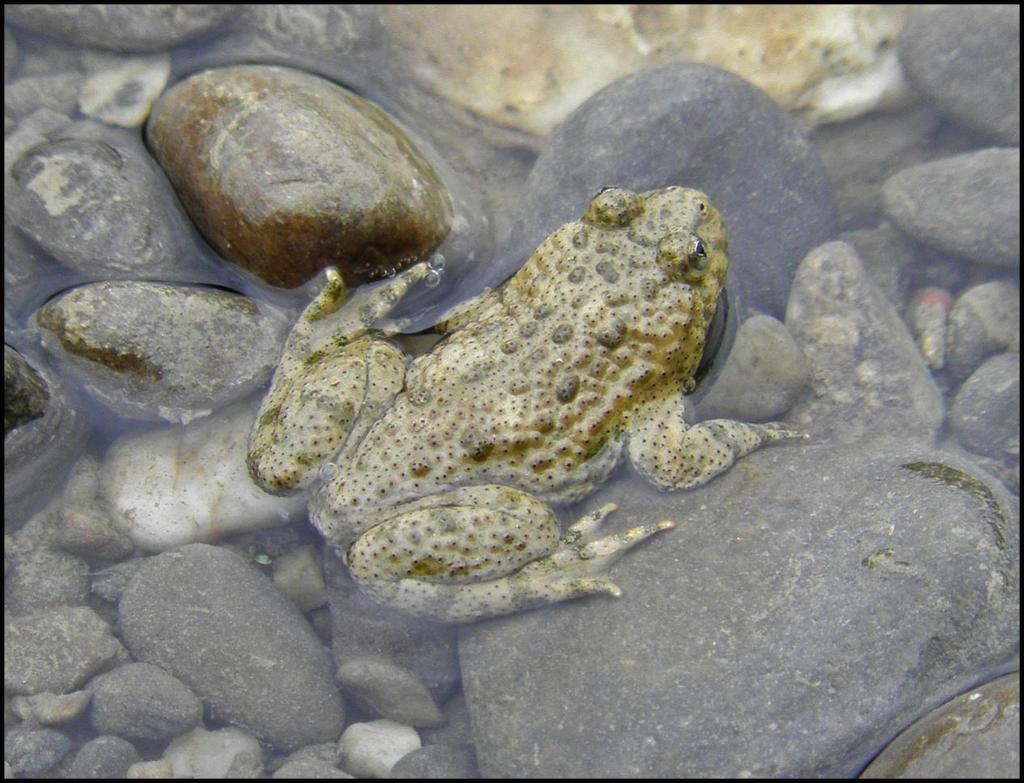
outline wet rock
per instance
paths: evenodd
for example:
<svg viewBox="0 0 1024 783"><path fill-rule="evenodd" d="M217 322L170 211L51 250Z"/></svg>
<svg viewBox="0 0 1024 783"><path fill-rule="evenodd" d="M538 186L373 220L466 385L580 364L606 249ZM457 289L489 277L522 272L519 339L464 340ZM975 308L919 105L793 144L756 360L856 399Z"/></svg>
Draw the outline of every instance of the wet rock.
<svg viewBox="0 0 1024 783"><path fill-rule="evenodd" d="M209 541L233 533L283 524L304 511L307 502L303 496L279 497L268 495L252 482L245 463L249 433L256 411L250 402L189 425L165 428L120 439L108 450L101 469L101 496L114 524L140 548L153 553L196 541Z"/></svg>
<svg viewBox="0 0 1024 783"><path fill-rule="evenodd" d="M926 287L915 292L911 297L906 314L907 323L928 366L933 369L942 369L945 364L945 354L948 320L948 315L953 306L953 298L947 290L936 287Z"/></svg>
<svg viewBox="0 0 1024 783"><path fill-rule="evenodd" d="M338 670L336 678L346 695L354 698L359 705L371 715L378 715L407 725L419 727L435 727L445 722L429 692L411 672L389 661L366 658L347 659Z"/></svg>
<svg viewBox="0 0 1024 783"><path fill-rule="evenodd" d="M907 233L928 246L980 263L1019 268L1020 260L1020 149L991 148L932 161L905 169L890 176L883 188L885 213Z"/></svg>
<svg viewBox="0 0 1024 783"><path fill-rule="evenodd" d="M85 417L73 408L65 390L47 370L26 363L17 373L42 380L46 388L44 415L26 421L4 435L4 516L5 530L12 531L20 527L59 491L70 466L85 438L87 427ZM38 389L31 393L32 402L27 412L37 410L43 399ZM5 376L7 375L8 355L16 353L5 346ZM25 361L18 355L9 357L16 366ZM5 377L5 398L8 385Z"/></svg>
<svg viewBox="0 0 1024 783"><path fill-rule="evenodd" d="M910 17L899 38L898 49L899 58L908 78L918 89L927 94L944 113L964 125L994 136L1006 143L1020 144L1020 8L1012 5L956 5L919 10Z"/></svg>
<svg viewBox="0 0 1024 783"><path fill-rule="evenodd" d="M113 736L100 736L89 741L80 748L67 770L66 776L72 779L124 778L131 766L141 760L139 754L131 743L119 737Z"/></svg>
<svg viewBox="0 0 1024 783"><path fill-rule="evenodd" d="M790 9L779 7L620 6L608 7L587 6L421 7L407 5L382 7L382 20L392 39L395 54L417 82L496 125L514 128L542 138L592 94L619 78L642 69L681 59L718 66L753 82L786 108L798 111L810 122L835 121L867 111L899 96L905 90L892 47L907 12L898 8L821 6Z"/></svg>
<svg viewBox="0 0 1024 783"><path fill-rule="evenodd" d="M5 687L14 693L33 694L47 691L59 694L73 691L124 651L121 644L111 635L109 625L88 607L59 607L42 613L9 619L5 622L4 649Z"/></svg>
<svg viewBox="0 0 1024 783"><path fill-rule="evenodd" d="M5 21L76 45L123 51L159 51L195 38L228 22L238 14L240 9L235 5L154 4L150 5L129 4L96 6L80 4L52 5L13 4L5 7Z"/></svg>
<svg viewBox="0 0 1024 783"><path fill-rule="evenodd" d="M1020 672L991 681L964 694L933 710L903 731L861 774L861 778L959 779L1020 778Z"/></svg>
<svg viewBox="0 0 1024 783"><path fill-rule="evenodd" d="M310 545L296 548L273 560L273 582L296 606L301 612L307 612L322 606L327 600L326 587L323 576L319 552L317 547Z"/></svg>
<svg viewBox="0 0 1024 783"><path fill-rule="evenodd" d="M99 483L99 466L95 459L84 456L75 466L69 479L54 519L54 544L64 551L89 558L99 558L107 560L118 560L126 557L134 551L134 545L129 537L116 528L109 512L100 500Z"/></svg>
<svg viewBox="0 0 1024 783"><path fill-rule="evenodd" d="M358 778L366 777L381 778L386 777L396 762L409 753L421 747L420 739L415 730L391 720L383 719L364 723L353 723L346 728L339 741L340 763L343 769Z"/></svg>
<svg viewBox="0 0 1024 783"><path fill-rule="evenodd" d="M141 565L121 598L118 617L124 641L135 658L161 667L188 685L218 717L251 732L280 751L290 751L308 744L331 740L340 734L344 718L341 700L334 686L329 657L300 613L264 576L238 556L216 547L195 543L155 557Z"/></svg>
<svg viewBox="0 0 1024 783"><path fill-rule="evenodd" d="M82 74L75 72L60 73L23 76L6 85L4 91L4 116L20 120L43 107L70 116L76 109L83 81Z"/></svg>
<svg viewBox="0 0 1024 783"><path fill-rule="evenodd" d="M355 582L344 564L333 550L324 551L324 574L328 589L331 618L331 638L335 660L343 662L352 659L366 658L389 661L413 673L427 688L437 703L442 703L458 685L460 676L456 647L456 631L453 626L407 615L373 602Z"/></svg>
<svg viewBox="0 0 1024 783"><path fill-rule="evenodd" d="M17 727L5 733L4 752L5 762L9 763L12 771L19 777L33 777L42 776L54 767L72 749L72 742L65 734L52 729L33 729L29 727Z"/></svg>
<svg viewBox="0 0 1024 783"><path fill-rule="evenodd" d="M187 422L246 395L267 381L276 365L290 323L284 313L270 305L256 302L244 296L216 289L168 285L138 281L121 281L83 285L44 305L35 316L47 349L76 373L92 394L120 415L131 418Z"/></svg>
<svg viewBox="0 0 1024 783"><path fill-rule="evenodd" d="M29 696L15 696L11 701L11 707L14 713L24 721L37 723L46 726L67 723L77 719L85 712L92 695L87 689L67 694L40 693Z"/></svg>
<svg viewBox="0 0 1024 783"><path fill-rule="evenodd" d="M1019 619L1018 503L963 454L936 452L930 443L875 439L871 445L792 441L746 456L741 466L694 490L667 494L633 481L607 484L568 517L617 502L609 533L661 517L675 519L680 526L623 557L609 572L624 593L620 599L595 596L460 629L460 658L482 776L523 775L557 778L614 777L841 777L854 775L927 704L940 703L1013 660L1017 650Z"/></svg>
<svg viewBox="0 0 1024 783"><path fill-rule="evenodd" d="M41 376L13 349L4 345L4 437L12 430L21 425L43 416L49 399L49 393Z"/></svg>
<svg viewBox="0 0 1024 783"><path fill-rule="evenodd" d="M471 746L466 744L458 745L432 744L413 751L403 757L393 766L388 775L389 779L478 779L480 774L477 768Z"/></svg>
<svg viewBox="0 0 1024 783"><path fill-rule="evenodd" d="M179 268L179 242L175 238L176 223L168 218L163 186L152 167L126 146L116 147L103 141L79 138L64 138L40 144L27 150L12 166L13 185L4 209L18 229L63 264L87 275L99 277L157 275Z"/></svg>
<svg viewBox="0 0 1024 783"><path fill-rule="evenodd" d="M700 400L698 408L701 419L714 418L726 418L745 421L767 421L777 419L788 411L804 388L808 380L807 366L801 351L783 324L770 316L756 315L740 324L732 349L708 394Z"/></svg>
<svg viewBox="0 0 1024 783"><path fill-rule="evenodd" d="M13 566L5 576L4 585L5 608L15 615L33 614L57 607L84 605L89 592L89 567L83 560L70 554L43 548L32 548L25 551L16 552L13 557Z"/></svg>
<svg viewBox="0 0 1024 783"><path fill-rule="evenodd" d="M4 66L4 82L6 83L11 77L16 69L18 61L18 49L16 41L4 25L3 68Z"/></svg>
<svg viewBox="0 0 1024 783"><path fill-rule="evenodd" d="M350 284L385 276L427 257L448 233L452 211L440 178L406 134L382 110L326 79L292 69L268 66L238 66L204 71L171 88L158 102L147 125L147 141L198 227L219 253L276 286L295 287L312 278L323 267L336 264Z"/></svg>
<svg viewBox="0 0 1024 783"><path fill-rule="evenodd" d="M723 214L730 236L730 293L742 293L742 305L776 316L781 316L794 266L809 249L833 236L836 222L828 180L817 156L793 120L756 87L723 70L691 63L671 63L623 78L591 97L551 134L525 185L522 211L507 248L490 272L495 275L515 269L556 227L579 216L595 193L610 184L638 191L676 185L704 190Z"/></svg>
<svg viewBox="0 0 1024 783"><path fill-rule="evenodd" d="M999 459L1009 455L1019 456L1020 440L1020 355L1006 353L988 359L964 382L953 401L949 414L950 425L965 446L976 453Z"/></svg>
<svg viewBox="0 0 1024 783"><path fill-rule="evenodd" d="M958 297L948 317L946 365L953 377L959 380L968 377L988 356L1005 351L1020 353L1020 295L1018 286L1009 281L994 281L969 288Z"/></svg>
<svg viewBox="0 0 1024 783"><path fill-rule="evenodd" d="M846 243L830 242L810 252L797 270L786 314L786 325L805 357L810 370L811 385L791 412L790 420L816 437L836 438L850 443L870 433L901 433L926 438L936 433L944 414L941 396L901 316L874 286L857 254Z"/></svg>
<svg viewBox="0 0 1024 783"><path fill-rule="evenodd" d="M235 728L226 728L210 732L200 726L170 742L164 754L164 760L171 768L164 773L159 772L152 777L170 777L204 779L222 779L230 777L229 773L237 760L262 759L262 750L257 740L247 733ZM260 777L256 774L245 777Z"/></svg>
<svg viewBox="0 0 1024 783"><path fill-rule="evenodd" d="M110 734L130 739L166 741L193 728L202 719L202 704L185 684L159 667L146 663L131 663L96 678L89 684L93 694L90 715L92 725L101 734Z"/></svg>
<svg viewBox="0 0 1024 783"><path fill-rule="evenodd" d="M79 103L82 113L108 124L131 128L141 126L145 121L153 104L164 88L170 75L171 63L169 54L129 57L97 53L90 53L84 56L84 65L89 73L82 86Z"/></svg>

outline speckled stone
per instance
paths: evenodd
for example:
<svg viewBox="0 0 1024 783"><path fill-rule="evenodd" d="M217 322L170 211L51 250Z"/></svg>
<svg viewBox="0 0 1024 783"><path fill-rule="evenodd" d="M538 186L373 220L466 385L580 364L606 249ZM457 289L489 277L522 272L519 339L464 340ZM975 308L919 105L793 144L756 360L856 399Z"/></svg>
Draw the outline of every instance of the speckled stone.
<svg viewBox="0 0 1024 783"><path fill-rule="evenodd" d="M991 681L971 690L932 710L897 736L861 774L861 778L935 779L940 778L971 780L994 778L1020 779L1020 676L1018 672Z"/></svg>
<svg viewBox="0 0 1024 783"><path fill-rule="evenodd" d="M996 458L1012 455L1019 456L1020 440L1020 353L1008 353L995 356L985 361L962 385L951 405L949 423L966 447L977 453Z"/></svg>
<svg viewBox="0 0 1024 783"><path fill-rule="evenodd" d="M219 253L276 286L296 287L328 265L338 266L349 283L385 276L426 257L448 234L452 210L441 179L403 130L380 109L338 85L302 71L274 66L236 66L206 70L174 86L156 103L147 126L147 141L199 229Z"/></svg>
<svg viewBox="0 0 1024 783"><path fill-rule="evenodd" d="M1020 8L1014 5L963 4L917 10L906 23L898 42L899 59L910 81L929 96L943 112L962 124L992 135L1006 143L1019 144L1020 134Z"/></svg>

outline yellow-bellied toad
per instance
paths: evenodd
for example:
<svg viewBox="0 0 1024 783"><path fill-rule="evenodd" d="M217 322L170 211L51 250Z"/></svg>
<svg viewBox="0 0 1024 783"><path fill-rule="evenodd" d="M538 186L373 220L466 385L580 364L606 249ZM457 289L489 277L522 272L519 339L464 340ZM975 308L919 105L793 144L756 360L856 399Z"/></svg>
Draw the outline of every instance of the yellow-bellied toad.
<svg viewBox="0 0 1024 783"><path fill-rule="evenodd" d="M457 622L515 611L535 604L599 592L620 593L602 571L625 549L673 523L659 522L595 540L594 533L613 505L580 519L563 538L548 504L577 501L605 480L625 449L637 470L664 489L703 484L763 442L797 435L783 427L712 420L690 427L683 421L683 392L690 392L727 268L727 235L720 216L702 192L674 187L639 195L619 188L605 189L594 198L582 218L556 229L510 281L455 310L440 327L448 336L431 351L408 364L397 348L373 335L371 328L428 271L424 263L345 304L346 290L336 271L296 324L251 438L249 464L254 479L271 492L284 492L311 483L324 461L333 457L336 470L315 493L310 505L313 524L342 552L355 578L378 600L412 613Z"/></svg>

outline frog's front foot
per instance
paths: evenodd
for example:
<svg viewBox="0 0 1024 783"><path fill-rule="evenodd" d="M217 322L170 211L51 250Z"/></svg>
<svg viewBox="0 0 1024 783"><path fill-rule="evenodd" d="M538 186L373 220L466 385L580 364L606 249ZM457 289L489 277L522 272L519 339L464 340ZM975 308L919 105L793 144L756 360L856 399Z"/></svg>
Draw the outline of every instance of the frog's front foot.
<svg viewBox="0 0 1024 783"><path fill-rule="evenodd" d="M603 572L627 550L656 533L675 526L667 521L635 527L620 534L594 538L602 522L616 507L611 503L581 518L560 538L558 520L545 504L525 492L492 484L458 489L409 503L366 532L349 549L345 558L354 577L376 600L406 612L450 622L463 622L505 614L540 605L599 593L619 596L622 592Z"/></svg>

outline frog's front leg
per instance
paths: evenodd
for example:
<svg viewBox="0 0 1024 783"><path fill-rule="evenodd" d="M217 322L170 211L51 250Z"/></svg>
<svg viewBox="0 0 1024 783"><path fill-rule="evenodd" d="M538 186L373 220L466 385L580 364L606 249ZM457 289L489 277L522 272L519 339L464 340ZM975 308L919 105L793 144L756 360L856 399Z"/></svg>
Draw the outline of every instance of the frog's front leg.
<svg viewBox="0 0 1024 783"><path fill-rule="evenodd" d="M558 521L546 504L522 491L496 485L460 488L409 503L392 511L354 542L345 556L352 575L377 601L418 616L428 616L446 622L464 622L514 612L537 605L599 593L618 596L622 591L602 573L626 550L655 533L673 526L670 522L635 527L623 533L594 540L593 535L614 506L610 504L580 519L560 538Z"/></svg>
<svg viewBox="0 0 1024 783"><path fill-rule="evenodd" d="M389 312L413 284L424 278L429 270L424 262L381 284L348 299L345 285L337 269L327 269L325 286L303 312L290 333L269 391L262 403L250 437L247 461L252 478L267 491L278 495L302 488L312 481L321 465L366 429L392 401L402 387L406 358L396 347L369 334L372 325Z"/></svg>
<svg viewBox="0 0 1024 783"><path fill-rule="evenodd" d="M640 404L630 423L627 450L634 467L654 484L666 489L682 489L701 485L728 469L741 457L766 444L784 439L805 438L804 434L779 423L754 424L721 419L706 420L695 425L688 425L683 418L684 397L680 394L662 396Z"/></svg>

